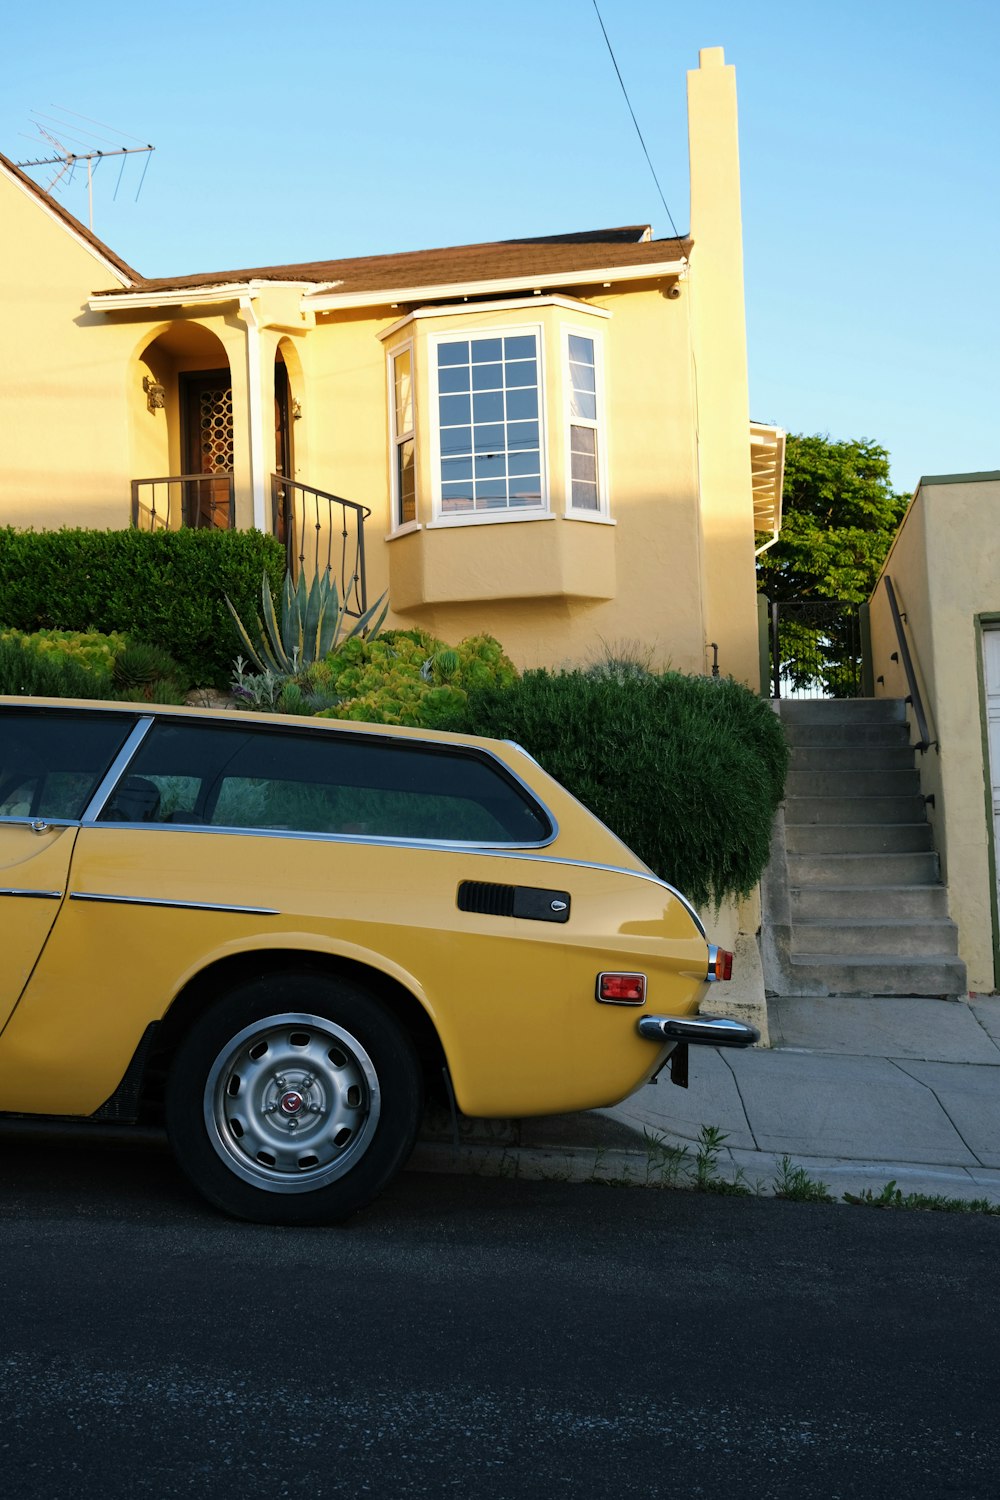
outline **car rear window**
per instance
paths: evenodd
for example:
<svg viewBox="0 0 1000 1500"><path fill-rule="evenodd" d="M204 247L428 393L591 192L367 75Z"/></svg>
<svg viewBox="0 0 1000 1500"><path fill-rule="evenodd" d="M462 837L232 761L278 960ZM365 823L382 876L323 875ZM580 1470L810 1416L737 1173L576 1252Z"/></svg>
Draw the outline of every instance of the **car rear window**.
<svg viewBox="0 0 1000 1500"><path fill-rule="evenodd" d="M3 710L0 714L0 818L23 818L74 821L79 819L135 722L134 716L114 713L92 713L57 710Z"/></svg>
<svg viewBox="0 0 1000 1500"><path fill-rule="evenodd" d="M372 736L160 721L153 726L101 816L104 821L170 822L199 826L438 841L528 844L545 842L554 832L546 812L502 765L477 751Z"/></svg>

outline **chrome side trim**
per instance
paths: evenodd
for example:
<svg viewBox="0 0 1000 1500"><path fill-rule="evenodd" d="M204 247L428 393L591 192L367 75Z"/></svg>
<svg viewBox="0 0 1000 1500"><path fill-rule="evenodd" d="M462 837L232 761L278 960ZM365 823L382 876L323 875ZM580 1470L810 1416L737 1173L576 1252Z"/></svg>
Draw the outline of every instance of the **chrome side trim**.
<svg viewBox="0 0 1000 1500"><path fill-rule="evenodd" d="M20 897L62 900L63 891L37 889L15 888L0 888L0 896Z"/></svg>
<svg viewBox="0 0 1000 1500"><path fill-rule="evenodd" d="M132 729L108 771L98 786L83 813L80 822L85 825L92 823L100 813L114 788L126 769L128 764L154 722L153 716L143 716Z"/></svg>
<svg viewBox="0 0 1000 1500"><path fill-rule="evenodd" d="M104 903L227 913L236 914L278 916L281 912L276 908L246 906L177 900L164 898L144 898L92 892L72 892L69 899L74 900Z"/></svg>
<svg viewBox="0 0 1000 1500"><path fill-rule="evenodd" d="M732 1019L702 1015L686 1017L660 1016L642 1016L637 1023L638 1034L646 1039L660 1043L671 1041L727 1047L746 1047L756 1044L760 1038L759 1032L752 1026Z"/></svg>

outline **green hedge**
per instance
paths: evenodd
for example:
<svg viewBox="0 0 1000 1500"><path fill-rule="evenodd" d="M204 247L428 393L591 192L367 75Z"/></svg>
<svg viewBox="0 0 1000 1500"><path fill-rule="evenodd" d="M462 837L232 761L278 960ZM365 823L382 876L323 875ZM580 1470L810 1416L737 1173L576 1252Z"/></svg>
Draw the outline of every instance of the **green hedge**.
<svg viewBox="0 0 1000 1500"><path fill-rule="evenodd" d="M72 530L33 532L0 527L0 625L30 632L43 628L77 631L126 632L131 640L163 646L182 666L195 684L227 685L240 644L223 598L227 593L242 616L251 618L259 607L261 576L266 569L277 594L285 573L284 549L274 538L255 532L182 530L149 534L134 530L110 531Z"/></svg>
<svg viewBox="0 0 1000 1500"><path fill-rule="evenodd" d="M772 819L783 793L789 754L780 722L767 703L733 680L685 676L677 673L629 678L579 672L552 674L534 670L507 688L473 690L462 716L447 727L518 742L629 845L657 873L700 905L750 893L767 863Z"/></svg>

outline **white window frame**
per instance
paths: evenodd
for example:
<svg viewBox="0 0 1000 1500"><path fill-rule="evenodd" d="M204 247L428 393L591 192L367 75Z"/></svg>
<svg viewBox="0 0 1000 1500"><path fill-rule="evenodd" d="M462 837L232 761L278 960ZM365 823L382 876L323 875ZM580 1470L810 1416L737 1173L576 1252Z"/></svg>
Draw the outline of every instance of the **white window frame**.
<svg viewBox="0 0 1000 1500"><path fill-rule="evenodd" d="M387 389L389 422L390 492L390 538L420 529L419 514L419 493L416 485L417 471L419 417L417 407L416 350L414 341L410 339L392 347L386 354ZM399 486L399 451L401 444L409 440L414 444L415 484L414 503L415 509L414 520L402 521L400 512L401 498ZM398 432L396 424L395 360L408 351L410 362L411 402L412 427L404 432Z"/></svg>
<svg viewBox="0 0 1000 1500"><path fill-rule="evenodd" d="M563 380L563 411L564 461L566 481L564 514L567 518L614 525L609 513L607 448L608 444L608 426L606 418L604 359L604 344L602 332L591 326L563 323L560 332ZM593 429L596 433L598 506L596 510L578 508L573 505L572 470L572 426L583 426ZM593 420L573 415L569 344L570 336L585 338L594 345L596 416Z"/></svg>
<svg viewBox="0 0 1000 1500"><path fill-rule="evenodd" d="M500 325L472 326L433 334L428 338L430 452L432 468L431 486L433 519L427 523L428 529L472 525L505 524L553 518L549 503L549 474L546 413L546 382L544 326L540 323L505 323ZM454 513L442 513L438 365L438 347L443 344L497 337L502 337L533 335L537 351L540 482L541 497L538 506L493 511Z"/></svg>

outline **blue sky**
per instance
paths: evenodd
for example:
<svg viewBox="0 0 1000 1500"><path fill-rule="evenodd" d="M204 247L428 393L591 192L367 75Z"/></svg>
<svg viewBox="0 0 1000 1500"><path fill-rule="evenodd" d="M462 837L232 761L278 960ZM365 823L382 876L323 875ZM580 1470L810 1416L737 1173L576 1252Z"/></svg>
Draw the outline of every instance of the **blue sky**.
<svg viewBox="0 0 1000 1500"><path fill-rule="evenodd" d="M104 161L95 177L95 232L148 276L392 251L638 222L671 232L607 54L591 0L510 0L491 8L450 0L270 4L137 6L109 0L92 16L63 0L15 8L4 23L9 78L0 101L0 151L16 160L41 154L31 117L69 111L110 125L117 143L157 146L136 203L143 158L129 158L115 199L119 162ZM673 220L682 233L688 226L685 78L701 47L722 45L738 72L752 415L796 431L875 439L891 452L896 487L912 490L919 475L1000 468L1000 276L996 273L1000 237L1000 7L992 0L866 0L677 4L662 0L598 0ZM87 192L80 172L60 200L85 220ZM82 122L71 146L107 144L105 132Z"/></svg>

